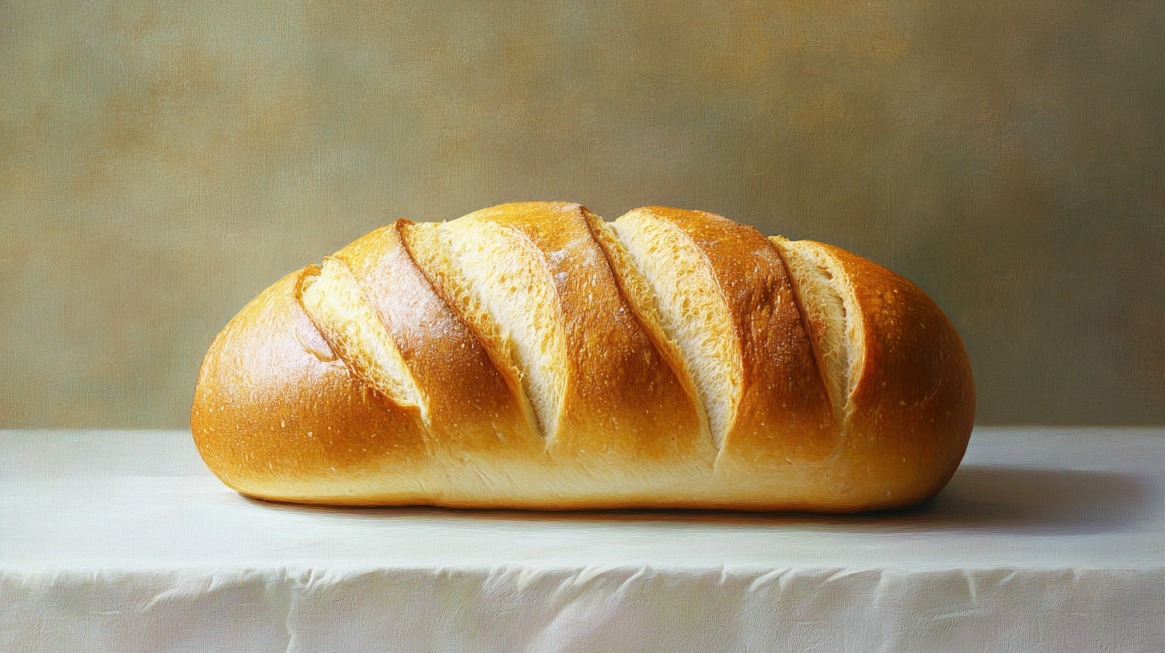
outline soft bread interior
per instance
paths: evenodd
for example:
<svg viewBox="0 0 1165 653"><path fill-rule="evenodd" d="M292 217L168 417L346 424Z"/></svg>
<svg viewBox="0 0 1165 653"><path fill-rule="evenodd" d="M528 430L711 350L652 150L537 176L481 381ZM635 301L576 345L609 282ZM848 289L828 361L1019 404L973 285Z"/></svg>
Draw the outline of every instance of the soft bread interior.
<svg viewBox="0 0 1165 653"><path fill-rule="evenodd" d="M542 253L527 237L515 229L472 214L452 222L413 224L404 232L409 249L418 265L477 334L497 364L509 369L510 376L518 380L523 401L531 405L540 433L552 438L557 429L568 382L568 358L562 311L552 277Z"/></svg>
<svg viewBox="0 0 1165 653"><path fill-rule="evenodd" d="M367 302L350 270L339 259L327 258L318 274L304 276L300 284L301 303L312 321L355 373L392 401L402 406L419 408L423 421L428 422L428 408L426 399L405 362L399 349L373 307Z"/></svg>
<svg viewBox="0 0 1165 653"><path fill-rule="evenodd" d="M696 244L679 228L647 212L635 211L623 216L610 225L610 232L625 256L612 257L614 265L629 264L618 272L633 290L630 298L656 340L661 341L689 380L708 422L708 427L715 445L719 448L733 423L742 394L742 355L731 312L708 261Z"/></svg>
<svg viewBox="0 0 1165 653"><path fill-rule="evenodd" d="M857 302L847 275L838 260L820 244L808 241L791 241L777 236L770 239L781 252L792 279L800 306L805 316L821 371L835 412L843 416L848 409L849 399L864 362L864 330Z"/></svg>

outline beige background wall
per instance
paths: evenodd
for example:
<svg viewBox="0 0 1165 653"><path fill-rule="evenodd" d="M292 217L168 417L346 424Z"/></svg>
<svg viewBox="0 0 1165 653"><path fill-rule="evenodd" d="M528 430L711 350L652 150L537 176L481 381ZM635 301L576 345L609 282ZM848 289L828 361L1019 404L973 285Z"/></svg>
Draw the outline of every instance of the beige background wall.
<svg viewBox="0 0 1165 653"><path fill-rule="evenodd" d="M76 426L185 427L197 365L211 337L244 302L280 275L321 257L391 218L442 219L510 199L578 200L610 219L635 206L659 203L714 210L772 233L830 241L897 269L934 295L962 332L973 360L980 393L979 422L1165 423L1165 40L1165 3L1063 0L989 0L982 2L569 3L427 2L400 4L0 2L0 421L0 427Z"/></svg>

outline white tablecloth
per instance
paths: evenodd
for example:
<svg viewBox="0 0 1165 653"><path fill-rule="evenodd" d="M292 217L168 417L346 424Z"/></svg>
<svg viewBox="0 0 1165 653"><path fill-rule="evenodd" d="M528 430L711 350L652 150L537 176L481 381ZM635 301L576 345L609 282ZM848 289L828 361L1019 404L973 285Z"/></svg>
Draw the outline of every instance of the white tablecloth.
<svg viewBox="0 0 1165 653"><path fill-rule="evenodd" d="M564 514L418 509L329 509L270 504L245 499L223 486L202 466L187 432L0 432L0 651L338 651L342 650L601 651L749 650L1006 651L1165 651L1165 429L976 429L964 465L941 496L924 509L896 514L839 518L665 512Z"/></svg>

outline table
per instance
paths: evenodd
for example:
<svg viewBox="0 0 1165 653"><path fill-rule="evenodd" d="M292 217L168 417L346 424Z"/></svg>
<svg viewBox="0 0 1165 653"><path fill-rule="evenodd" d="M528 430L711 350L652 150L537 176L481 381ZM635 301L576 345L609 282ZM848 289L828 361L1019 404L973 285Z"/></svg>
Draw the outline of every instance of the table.
<svg viewBox="0 0 1165 653"><path fill-rule="evenodd" d="M201 464L188 431L0 431L0 651L286 651L395 650L549 651L808 650L837 651L1040 650L1163 650L1165 635L1165 429L977 428L963 465L946 490L927 507L901 513L850 517L661 512L536 513L423 509L329 509L272 504L246 499L224 487Z"/></svg>

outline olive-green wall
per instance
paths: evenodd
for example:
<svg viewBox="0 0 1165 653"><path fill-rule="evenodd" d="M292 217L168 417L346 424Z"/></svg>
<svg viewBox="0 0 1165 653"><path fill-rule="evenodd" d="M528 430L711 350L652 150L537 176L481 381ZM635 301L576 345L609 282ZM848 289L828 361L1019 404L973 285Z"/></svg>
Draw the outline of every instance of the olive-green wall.
<svg viewBox="0 0 1165 653"><path fill-rule="evenodd" d="M211 337L241 305L268 283L394 218L446 219L505 200L578 200L611 220L632 207L657 203L712 210L771 232L832 242L890 266L928 290L950 315L969 347L978 384L980 423L1163 423L1165 407L1165 3L1064 0L953 2L514 3L0 3L0 426L185 427L198 362Z"/></svg>

